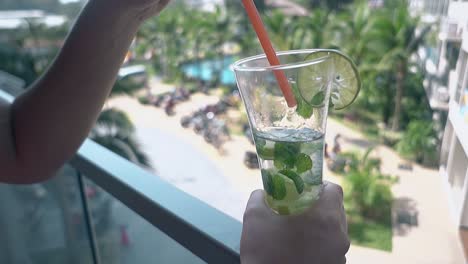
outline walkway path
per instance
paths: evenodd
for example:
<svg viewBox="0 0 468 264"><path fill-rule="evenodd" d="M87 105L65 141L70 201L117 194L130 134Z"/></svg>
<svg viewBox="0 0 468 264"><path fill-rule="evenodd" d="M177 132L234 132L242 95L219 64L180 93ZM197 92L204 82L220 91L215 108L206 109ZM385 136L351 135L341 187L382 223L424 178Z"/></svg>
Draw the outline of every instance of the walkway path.
<svg viewBox="0 0 468 264"><path fill-rule="evenodd" d="M181 127L179 123L180 117L197 109L204 105L216 102L218 97L195 94L190 101L176 106L176 116L167 117L162 110L151 106L143 106L134 99L127 97L113 98L108 105L118 107L127 112L137 128L137 135L154 163L159 175L183 190L241 221L244 208L251 191L262 187L259 171L246 168L243 164L245 150L255 150L245 137L233 135L233 140L225 144L226 155L221 155L210 145L192 131ZM382 159L382 169L384 173L400 176L400 182L393 187L393 193L399 205L412 205L419 213L417 227L411 227L394 225L393 252L388 252L353 246L348 255L349 263L371 263L462 264L464 260L456 229L449 216L448 203L437 171L414 165L412 172L397 168L403 161L388 147L377 145L373 153ZM342 135L343 149L363 151L372 144L360 134L333 120L328 120L327 141L331 142L337 130ZM172 142L175 138L191 148L195 148L200 152L195 156L185 155L183 149L177 149L173 154L166 151L168 142ZM187 158L191 158L194 165L200 160L210 159L205 168L201 166L196 167L183 165ZM325 168L324 178L333 182L340 183L340 178ZM219 180L202 174L207 170L213 170L210 174L216 174Z"/></svg>

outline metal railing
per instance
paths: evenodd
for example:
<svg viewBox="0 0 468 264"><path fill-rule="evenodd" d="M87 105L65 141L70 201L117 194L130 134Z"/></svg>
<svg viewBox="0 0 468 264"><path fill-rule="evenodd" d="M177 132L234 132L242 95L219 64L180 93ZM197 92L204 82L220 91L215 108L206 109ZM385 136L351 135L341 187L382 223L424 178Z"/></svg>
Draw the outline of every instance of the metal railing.
<svg viewBox="0 0 468 264"><path fill-rule="evenodd" d="M84 143L75 156L69 163L79 172L80 190L83 197L84 190L83 183L83 176L89 179L146 220L156 228L160 230L197 256L208 263L240 263L239 245L242 226L240 222L197 199L187 194L161 179L94 142L88 139ZM93 254L93 260L95 264L99 264L99 254L92 228L92 224L88 222L90 244ZM12 101L13 97L0 90L0 99ZM84 210L90 212L84 198ZM91 217L86 217L86 221L92 221Z"/></svg>

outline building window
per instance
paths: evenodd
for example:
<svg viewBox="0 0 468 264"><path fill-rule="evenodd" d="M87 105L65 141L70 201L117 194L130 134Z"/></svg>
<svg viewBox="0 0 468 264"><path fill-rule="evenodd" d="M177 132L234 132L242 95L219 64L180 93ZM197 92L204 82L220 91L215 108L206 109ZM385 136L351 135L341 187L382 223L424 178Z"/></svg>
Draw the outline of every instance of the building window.
<svg viewBox="0 0 468 264"><path fill-rule="evenodd" d="M457 60L458 60L461 46L461 43L453 42L449 42L447 43L446 52L446 58L449 63L450 70L452 70L456 68Z"/></svg>

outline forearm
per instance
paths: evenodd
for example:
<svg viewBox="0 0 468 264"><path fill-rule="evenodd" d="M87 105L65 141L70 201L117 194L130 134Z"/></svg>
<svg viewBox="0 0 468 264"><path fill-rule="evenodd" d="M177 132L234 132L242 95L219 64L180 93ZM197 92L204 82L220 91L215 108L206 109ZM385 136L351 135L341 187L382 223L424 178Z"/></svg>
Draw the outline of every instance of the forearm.
<svg viewBox="0 0 468 264"><path fill-rule="evenodd" d="M48 176L64 162L70 159L85 138L95 122L104 102L114 83L116 75L131 42L141 21L136 14L115 6L104 5L101 1L95 0L88 3L68 37L60 53L48 71L24 94L14 102L12 112L12 126L15 144L16 170L21 169L20 177L11 180L20 183L24 182L39 181Z"/></svg>

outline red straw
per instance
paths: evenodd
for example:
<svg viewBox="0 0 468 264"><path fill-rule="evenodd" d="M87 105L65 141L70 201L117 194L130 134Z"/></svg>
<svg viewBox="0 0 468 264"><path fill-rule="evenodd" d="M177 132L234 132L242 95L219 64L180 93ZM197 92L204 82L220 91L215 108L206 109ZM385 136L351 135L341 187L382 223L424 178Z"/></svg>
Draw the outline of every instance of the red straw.
<svg viewBox="0 0 468 264"><path fill-rule="evenodd" d="M280 62L272 45L264 26L253 0L242 0L245 9L253 27L257 35L263 49L270 64L270 65L275 66L280 65ZM274 73L284 97L285 97L288 106L293 107L297 105L297 103L293 94L291 88L283 71L279 70L275 70Z"/></svg>

